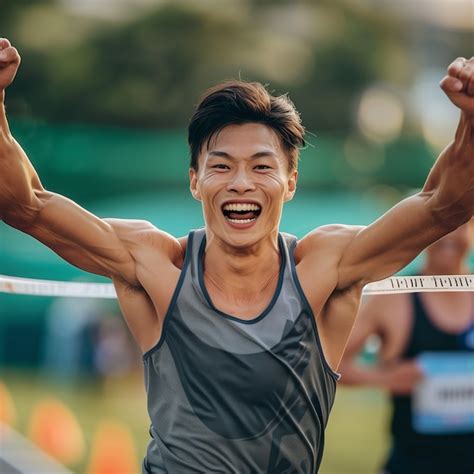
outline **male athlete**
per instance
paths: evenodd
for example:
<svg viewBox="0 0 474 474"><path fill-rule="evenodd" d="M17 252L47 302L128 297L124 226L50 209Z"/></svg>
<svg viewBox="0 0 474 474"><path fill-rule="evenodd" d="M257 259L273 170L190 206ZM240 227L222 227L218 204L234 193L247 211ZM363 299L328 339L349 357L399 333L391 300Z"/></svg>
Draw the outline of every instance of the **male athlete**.
<svg viewBox="0 0 474 474"><path fill-rule="evenodd" d="M392 446L383 470L383 474L472 474L474 470L474 426L472 421L474 403L472 363L474 359L474 294L467 292L433 292L424 293L380 295L364 298L340 366L341 381L349 385L361 385L381 388L390 392L392 409L391 424ZM460 275L470 273L467 262L474 234L474 220L471 220L426 249L422 275ZM357 363L356 357L370 335L380 336L379 363L370 366ZM427 365L424 373L423 367L431 358L433 367Z"/></svg>
<svg viewBox="0 0 474 474"><path fill-rule="evenodd" d="M205 227L179 240L146 222L97 218L61 195L45 190L24 152L10 134L3 105L1 113L0 162L0 218L8 224L35 237L71 263L87 271L109 277L113 281L124 316L143 354L152 438L143 465L143 473L315 473L319 470L324 444L324 430L334 398L338 365L354 321L363 285L393 274L413 259L425 247L469 220L474 204L473 126L474 120L474 58L454 60L441 84L451 101L461 109L461 119L455 139L439 157L421 193L403 201L368 227L333 225L316 229L299 241L278 231L283 204L292 198L296 189L298 152L304 141L304 130L294 106L286 96L274 97L260 84L237 81L216 86L205 94L191 119L188 138L191 150L190 187L193 197L202 202ZM18 53L5 39L0 42L0 88L3 100L5 88L12 82L20 62Z"/></svg>

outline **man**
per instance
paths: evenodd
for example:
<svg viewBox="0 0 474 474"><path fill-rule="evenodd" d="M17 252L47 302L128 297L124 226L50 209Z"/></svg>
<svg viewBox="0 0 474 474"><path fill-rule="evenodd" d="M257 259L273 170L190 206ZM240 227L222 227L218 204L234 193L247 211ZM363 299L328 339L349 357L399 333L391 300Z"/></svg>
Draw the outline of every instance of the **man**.
<svg viewBox="0 0 474 474"><path fill-rule="evenodd" d="M334 398L338 364L351 329L363 285L395 273L415 257L425 247L471 218L474 201L474 164L472 158L472 130L474 119L474 60L457 59L450 67L441 87L463 113L454 142L440 156L422 192L406 200L368 227L334 225L316 229L300 241L278 232L282 205L293 197L296 188L298 151L304 142L304 130L294 106L286 96L272 97L262 85L237 81L216 86L205 94L189 124L189 142L191 150L190 185L192 196L202 202L206 227L179 240L145 222L97 218L67 199L44 189L29 160L10 134L3 106L1 118L0 171L0 217L8 224L34 236L77 267L112 278L124 316L144 356L152 440L143 466L144 473L219 472L223 473L318 472L324 445L324 429ZM1 94L12 81L19 65L18 52L2 39L0 82Z"/></svg>
<svg viewBox="0 0 474 474"><path fill-rule="evenodd" d="M392 415L391 422L392 447L383 472L389 474L471 474L474 470L474 427L468 409L473 414L472 371L462 373L462 363L472 364L474 359L474 295L468 292L425 293L378 295L364 299L340 367L343 382L349 385L363 385L383 388L391 394ZM469 273L466 260L471 246L474 223L472 220L427 248L422 275L460 275ZM356 357L370 335L378 335L380 340L379 362L372 366L357 364ZM438 370L444 364L455 362L445 374L423 372L424 360L433 359ZM422 392L420 382L436 376L437 383L425 383L426 387ZM428 414L421 397L426 389L427 397ZM439 399L438 405L432 405L433 399Z"/></svg>

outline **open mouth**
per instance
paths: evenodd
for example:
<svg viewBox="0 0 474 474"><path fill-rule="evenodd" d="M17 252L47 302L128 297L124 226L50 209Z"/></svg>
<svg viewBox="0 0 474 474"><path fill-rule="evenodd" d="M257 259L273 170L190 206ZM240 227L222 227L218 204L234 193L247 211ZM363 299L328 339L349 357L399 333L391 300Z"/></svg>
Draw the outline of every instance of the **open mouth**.
<svg viewBox="0 0 474 474"><path fill-rule="evenodd" d="M222 210L224 215L227 220L234 224L249 224L257 219L261 212L261 206L255 203L227 203L222 206Z"/></svg>

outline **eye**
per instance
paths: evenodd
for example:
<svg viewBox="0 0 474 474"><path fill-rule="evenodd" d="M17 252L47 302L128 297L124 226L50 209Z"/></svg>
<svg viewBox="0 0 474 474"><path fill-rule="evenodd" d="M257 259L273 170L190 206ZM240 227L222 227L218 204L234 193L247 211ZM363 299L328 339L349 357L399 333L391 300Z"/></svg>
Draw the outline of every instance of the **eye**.
<svg viewBox="0 0 474 474"><path fill-rule="evenodd" d="M212 169L225 170L230 169L228 165L222 164L216 164L211 167Z"/></svg>
<svg viewBox="0 0 474 474"><path fill-rule="evenodd" d="M267 165L261 164L260 165L256 165L254 169L259 170L266 170L271 169L271 167Z"/></svg>

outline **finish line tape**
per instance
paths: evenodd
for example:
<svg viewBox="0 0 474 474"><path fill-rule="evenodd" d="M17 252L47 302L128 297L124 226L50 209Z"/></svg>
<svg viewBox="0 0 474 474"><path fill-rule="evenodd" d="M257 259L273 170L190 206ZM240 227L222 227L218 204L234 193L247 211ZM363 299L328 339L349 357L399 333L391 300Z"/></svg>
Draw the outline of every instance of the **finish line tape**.
<svg viewBox="0 0 474 474"><path fill-rule="evenodd" d="M12 294L63 297L102 298L113 299L117 297L113 285L108 283L93 283L71 282L32 279L0 275L0 292ZM433 276L406 276L392 277L366 285L363 290L363 295L425 292L439 292L474 291L474 275L437 275Z"/></svg>

